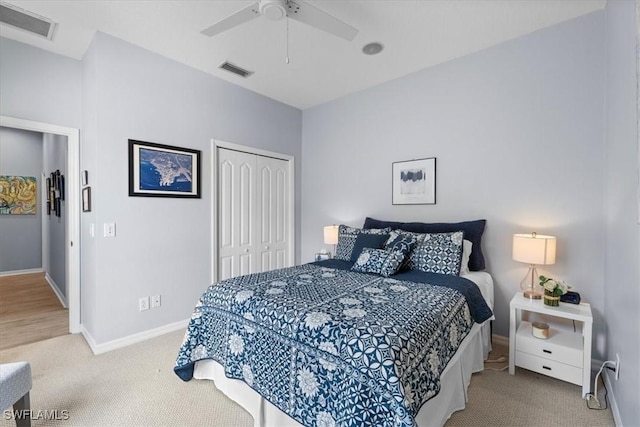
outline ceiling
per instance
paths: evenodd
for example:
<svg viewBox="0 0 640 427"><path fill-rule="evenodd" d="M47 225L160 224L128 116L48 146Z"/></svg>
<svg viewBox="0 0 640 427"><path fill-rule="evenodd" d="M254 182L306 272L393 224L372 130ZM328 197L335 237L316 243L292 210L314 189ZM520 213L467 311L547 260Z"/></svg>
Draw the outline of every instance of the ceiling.
<svg viewBox="0 0 640 427"><path fill-rule="evenodd" d="M422 69L469 54L540 29L604 8L606 0L318 0L309 3L360 30L354 40L349 42L294 20L273 21L260 17L212 37L203 36L200 31L251 3L243 0L206 1L74 0L69 1L49 0L8 0L10 4L54 20L57 24L52 41L0 24L0 35L76 59L81 59L96 31L101 31L297 108L305 109ZM256 73L246 79L217 68L225 60ZM386 49L374 56L364 55L361 50L364 45L374 41L382 42ZM287 21L289 28L287 65Z"/></svg>

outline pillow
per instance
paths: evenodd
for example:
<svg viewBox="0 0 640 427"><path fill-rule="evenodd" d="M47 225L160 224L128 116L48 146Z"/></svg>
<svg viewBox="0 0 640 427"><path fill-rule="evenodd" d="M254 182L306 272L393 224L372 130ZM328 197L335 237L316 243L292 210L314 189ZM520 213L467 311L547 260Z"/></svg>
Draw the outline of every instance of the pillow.
<svg viewBox="0 0 640 427"><path fill-rule="evenodd" d="M351 269L358 272L375 273L387 277L395 273L399 268L404 258L403 254L400 252L391 251L382 249L374 249L365 247L355 262Z"/></svg>
<svg viewBox="0 0 640 427"><path fill-rule="evenodd" d="M459 276L462 257L462 250L464 233L461 231L458 232L425 234L424 238L413 251L410 256L409 268L422 271Z"/></svg>
<svg viewBox="0 0 640 427"><path fill-rule="evenodd" d="M386 221L382 221L367 217L364 222L363 229L382 228L387 228L393 230L397 229L419 233L437 233L463 231L465 239L469 240L473 246L469 261L469 271L480 271L485 269L485 260L482 252L481 243L482 235L484 231L486 223L486 219L475 220L456 223L423 223L417 222L409 223Z"/></svg>
<svg viewBox="0 0 640 427"><path fill-rule="evenodd" d="M388 234L389 230L388 229L384 230L372 229L364 230L340 224L338 232L338 243L336 249L336 253L334 258L346 261L351 261L351 254L352 254L355 242L359 233L370 234L378 234L383 235Z"/></svg>
<svg viewBox="0 0 640 427"><path fill-rule="evenodd" d="M359 232L354 243L350 259L353 262L355 262L364 248L380 249L384 247L385 243L389 239L389 234L371 234Z"/></svg>
<svg viewBox="0 0 640 427"><path fill-rule="evenodd" d="M418 242L418 235L411 233L404 233L400 231L391 231L389 237L389 238L385 244L384 249L402 253L403 257L403 263L407 260L410 254Z"/></svg>
<svg viewBox="0 0 640 427"><path fill-rule="evenodd" d="M389 237L384 246L386 250L398 251L402 252L406 255L410 253L413 249L417 243L418 239L414 233L404 233L400 231L392 231L389 233Z"/></svg>
<svg viewBox="0 0 640 427"><path fill-rule="evenodd" d="M469 240L465 239L463 241L463 246L461 266L459 275L461 276L470 273L468 265L470 255L472 251L472 244Z"/></svg>

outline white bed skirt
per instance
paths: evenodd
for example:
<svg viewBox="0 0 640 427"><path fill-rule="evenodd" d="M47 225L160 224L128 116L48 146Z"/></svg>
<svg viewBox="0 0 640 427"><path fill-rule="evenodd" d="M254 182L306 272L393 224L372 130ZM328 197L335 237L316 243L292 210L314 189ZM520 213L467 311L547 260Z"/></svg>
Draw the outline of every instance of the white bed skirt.
<svg viewBox="0 0 640 427"><path fill-rule="evenodd" d="M442 426L453 412L464 409L467 401L467 391L472 373L482 371L491 346L490 319L483 324L475 324L469 334L463 341L458 350L445 369L441 377L441 388L440 393L424 404L416 418L417 425L421 427ZM236 402L252 415L255 427L268 427L301 426L298 423L261 396L242 381L226 377L222 366L213 360L196 361L193 378L213 380L217 388L231 399Z"/></svg>

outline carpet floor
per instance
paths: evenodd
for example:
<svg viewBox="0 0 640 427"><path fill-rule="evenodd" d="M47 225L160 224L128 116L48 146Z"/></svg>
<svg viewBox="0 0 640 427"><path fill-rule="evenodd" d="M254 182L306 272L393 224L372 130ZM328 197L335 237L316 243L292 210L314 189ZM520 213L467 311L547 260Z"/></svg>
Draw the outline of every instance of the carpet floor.
<svg viewBox="0 0 640 427"><path fill-rule="evenodd" d="M173 372L173 365L183 336L183 332L176 332L94 357L81 335L67 335L6 350L0 351L0 363L28 360L32 365L33 387L31 393L31 404L34 418L32 426L219 426L248 427L253 425L253 419L248 413L216 389L212 382L194 380L184 383ZM589 410L580 395L580 387L520 369L511 377L506 370L486 370L472 376L467 408L453 415L445 426L614 426L611 410ZM16 425L6 411L0 418L0 427ZM491 354L490 359L509 353L506 348L497 346ZM503 363L487 363L487 367L498 369L505 367Z"/></svg>

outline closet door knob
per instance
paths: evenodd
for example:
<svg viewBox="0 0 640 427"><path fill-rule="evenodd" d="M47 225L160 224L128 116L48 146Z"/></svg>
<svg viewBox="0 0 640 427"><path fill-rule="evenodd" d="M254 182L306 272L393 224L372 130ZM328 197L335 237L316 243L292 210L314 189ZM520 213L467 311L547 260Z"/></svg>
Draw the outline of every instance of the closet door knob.
<svg viewBox="0 0 640 427"><path fill-rule="evenodd" d="M245 253L249 253L250 251L249 247L248 249L247 247L245 250Z"/></svg>
<svg viewBox="0 0 640 427"><path fill-rule="evenodd" d="M267 250L269 249L269 246L265 246L264 249Z"/></svg>

